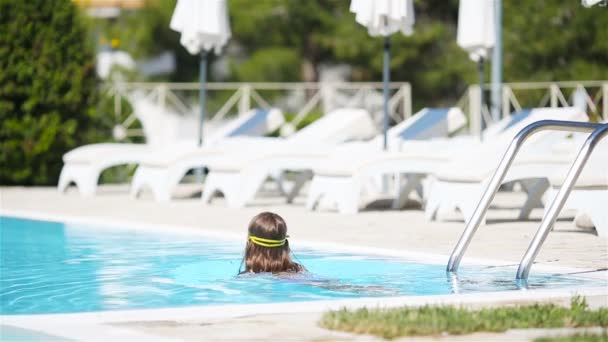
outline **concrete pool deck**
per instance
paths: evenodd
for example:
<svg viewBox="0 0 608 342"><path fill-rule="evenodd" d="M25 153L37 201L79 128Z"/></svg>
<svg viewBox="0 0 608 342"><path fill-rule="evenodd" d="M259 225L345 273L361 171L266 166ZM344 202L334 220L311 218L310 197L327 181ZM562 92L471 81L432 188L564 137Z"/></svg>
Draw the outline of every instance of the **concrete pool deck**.
<svg viewBox="0 0 608 342"><path fill-rule="evenodd" d="M108 220L137 224L155 224L184 227L245 236L246 227L251 217L261 211L274 211L282 215L288 223L291 244L297 248L298 241L314 243L347 245L386 250L439 254L447 258L465 225L457 214L448 222L427 222L421 209L414 207L398 211L368 210L356 215L342 215L331 212L307 212L303 206L303 198L297 198L294 205L286 205L280 197L262 197L246 209L229 209L219 200L210 205L203 205L199 198L181 198L169 203L157 203L148 199L130 200L125 186L102 186L97 197L83 198L73 191L65 195L60 194L53 188L0 187L0 212L19 212L45 216ZM285 340L371 340L370 336L357 336L326 331L316 326L320 313L296 313L285 315L248 315L243 317L212 321L173 321L171 317L154 323L138 321L136 316L127 326L133 330L162 339L197 340L203 335L210 340L265 340L275 338ZM517 205L523 203L523 195L518 193L499 193L488 215L488 223L479 229L463 260L464 265L468 259L494 259L518 263L540 223L542 209L534 210L529 221L517 221ZM570 267L590 271L608 268L608 241L575 227L572 221L573 212L564 212L549 236L537 260L535 267L548 266ZM608 299L602 295L592 299L596 305L608 306Z"/></svg>

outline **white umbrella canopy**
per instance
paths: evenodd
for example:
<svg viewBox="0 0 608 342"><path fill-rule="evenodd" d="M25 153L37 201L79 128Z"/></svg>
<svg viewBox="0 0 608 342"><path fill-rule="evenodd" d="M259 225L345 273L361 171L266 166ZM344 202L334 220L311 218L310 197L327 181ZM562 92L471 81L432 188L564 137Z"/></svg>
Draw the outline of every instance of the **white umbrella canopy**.
<svg viewBox="0 0 608 342"><path fill-rule="evenodd" d="M226 0L178 0L177 4L170 23L170 28L181 33L180 43L192 54L197 54L203 51L209 51L214 50L216 54L220 53L223 46L227 43L231 36L231 32L228 17Z"/></svg>
<svg viewBox="0 0 608 342"><path fill-rule="evenodd" d="M481 59L487 59L489 55L489 51L494 47L495 41L495 12L494 8L495 4L495 0L460 0L458 21L457 40L458 45L468 52L471 59L477 62Z"/></svg>
<svg viewBox="0 0 608 342"><path fill-rule="evenodd" d="M383 123L383 131L384 135L383 148L387 150L388 110L388 103L389 93L388 86L390 79L390 72L389 68L390 60L390 43L389 36L395 33L400 32L405 35L411 35L413 32L413 27L415 20L413 0L352 0L350 6L350 11L354 13L356 22L366 27L371 36L385 36L384 50L383 73L384 112Z"/></svg>
<svg viewBox="0 0 608 342"><path fill-rule="evenodd" d="M600 3L604 3L604 7L606 4L606 0L582 0L581 2L583 6L588 8Z"/></svg>
<svg viewBox="0 0 608 342"><path fill-rule="evenodd" d="M356 22L368 28L368 31L371 36L389 36L396 32L400 32L407 36L413 34L413 27L415 20L413 0L352 0L350 7L350 11L356 14Z"/></svg>

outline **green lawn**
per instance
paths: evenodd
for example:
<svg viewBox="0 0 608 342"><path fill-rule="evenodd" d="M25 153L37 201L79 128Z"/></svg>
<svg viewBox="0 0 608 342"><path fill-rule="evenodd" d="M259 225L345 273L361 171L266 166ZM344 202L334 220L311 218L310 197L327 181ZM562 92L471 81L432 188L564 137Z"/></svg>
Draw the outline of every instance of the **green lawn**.
<svg viewBox="0 0 608 342"><path fill-rule="evenodd" d="M603 334L577 334L569 336L552 338L546 337L535 339L534 342L604 342L608 341L608 335L605 331Z"/></svg>
<svg viewBox="0 0 608 342"><path fill-rule="evenodd" d="M471 310L449 306L437 307L428 306L417 308L375 309L342 310L329 312L324 315L320 323L322 327L334 330L339 330L356 333L378 335L388 339L404 336L451 334L456 335L468 334L476 332L501 332L511 329L537 328L584 327L595 326L608 327L608 308L602 308L598 310L589 310L585 299L574 297L569 308L550 304L538 304L526 306L494 308Z"/></svg>

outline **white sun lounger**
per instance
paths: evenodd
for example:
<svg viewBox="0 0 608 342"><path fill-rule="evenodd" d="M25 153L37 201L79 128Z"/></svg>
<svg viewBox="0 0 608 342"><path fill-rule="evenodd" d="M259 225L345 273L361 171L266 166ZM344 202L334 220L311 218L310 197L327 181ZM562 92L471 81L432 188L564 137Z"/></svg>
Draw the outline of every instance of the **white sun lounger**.
<svg viewBox="0 0 608 342"><path fill-rule="evenodd" d="M368 142L348 143L335 146L328 146L324 144L286 145L280 149L269 151L262 155L255 156L251 158L241 157L233 157L208 164L210 172L207 178L203 194L203 202L208 203L216 193L222 193L226 199L227 204L232 207L242 207L255 198L256 194L270 175L277 172L292 171L298 172L295 184L287 197L288 202L294 198L307 180L311 178L311 171L320 163L324 163L332 152L350 153L354 152L358 156L378 150L382 145L383 138L381 135ZM444 137L462 127L467 122L464 115L458 108L440 109L426 108L410 118L392 128L387 132L388 144L392 149L398 149L402 142L409 139L423 139L435 137Z"/></svg>
<svg viewBox="0 0 608 342"><path fill-rule="evenodd" d="M419 187L426 176L440 170L451 161L466 158L472 159L469 164L463 164L463 168L474 168L479 164L484 165L484 159L480 154L484 151L500 153L521 128L532 122L549 118L571 119L574 115L571 109L548 110L544 109L535 109L520 112L509 118L505 118L485 132L483 144L477 139L467 137L463 138L457 137L450 139L435 139L428 141L412 141L404 143L400 151L378 152L368 158L359 158L335 156L333 162L324 164L314 171L315 176L309 190L306 207L311 210L315 209L322 199L325 203L336 204L339 212L345 214L358 212L363 194L368 189L367 184L370 179L380 174L391 174L406 175L407 181L399 190L393 205L393 209L401 207L410 193ZM429 191L425 188L425 194Z"/></svg>
<svg viewBox="0 0 608 342"><path fill-rule="evenodd" d="M458 208L467 222L471 217L482 193L490 179L506 149L510 139L507 144L503 143L495 148L479 150L469 156L465 156L444 165L433 176L433 181L429 184L425 212L428 219L442 219L445 213ZM526 202L522 206L519 216L520 220L528 218L531 210L541 204L541 199L548 186L547 177L554 172L566 172L567 164L563 163L565 153L557 153L551 148L556 144L562 143L567 135L562 132L543 132L538 134L525 144L506 175L502 184L517 181L522 181L528 185ZM588 121L585 113L574 107L567 108L552 108L540 109L546 113L544 119L549 119L573 121ZM567 158L573 159L574 148Z"/></svg>
<svg viewBox="0 0 608 342"><path fill-rule="evenodd" d="M171 143L165 146L142 144L118 143L103 143L86 145L73 149L63 156L64 165L61 172L57 188L61 192L65 192L69 185L74 183L82 195L91 196L95 194L100 174L105 170L115 166L127 164L137 164L152 155L169 153L176 154L185 149L190 149L196 146L196 142L192 141ZM263 110L257 108L222 126L207 139L205 145L213 145L225 138L246 135L256 136L266 134L279 128L284 122L283 114L277 109Z"/></svg>
<svg viewBox="0 0 608 342"><path fill-rule="evenodd" d="M158 154L142 161L136 171L132 182L131 195L136 198L144 188L149 188L157 201L169 201L175 187L189 170L199 167L207 167L211 164L228 163L234 159L246 159L261 155L270 151L278 150L286 146L309 146L321 144L326 145L334 144L345 141L367 138L375 133L375 127L368 112L362 109L344 108L334 111L322 117L286 139L280 138L240 138L226 139L212 148L194 148L180 154ZM205 180L206 188L210 177Z"/></svg>

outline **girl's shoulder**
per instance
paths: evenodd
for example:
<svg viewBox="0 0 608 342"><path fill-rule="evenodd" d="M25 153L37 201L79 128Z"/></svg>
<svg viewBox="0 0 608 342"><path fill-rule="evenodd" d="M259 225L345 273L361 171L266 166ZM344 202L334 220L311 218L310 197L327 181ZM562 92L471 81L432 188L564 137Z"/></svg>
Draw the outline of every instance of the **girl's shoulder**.
<svg viewBox="0 0 608 342"><path fill-rule="evenodd" d="M303 265L294 262L290 270L288 271L295 272L306 272L307 270Z"/></svg>

